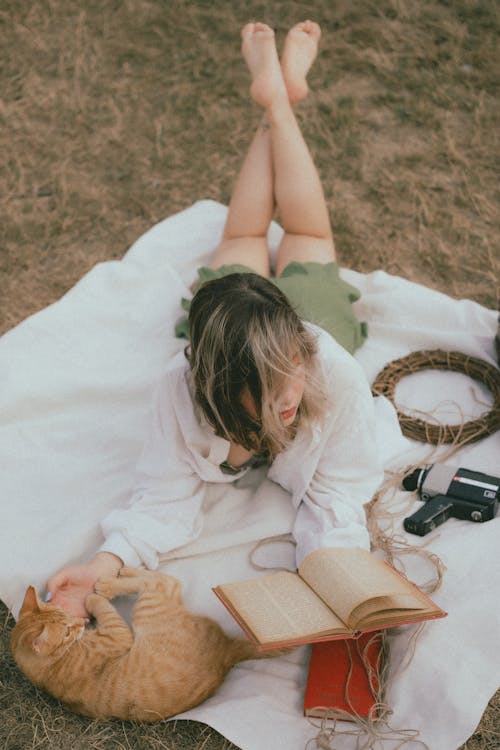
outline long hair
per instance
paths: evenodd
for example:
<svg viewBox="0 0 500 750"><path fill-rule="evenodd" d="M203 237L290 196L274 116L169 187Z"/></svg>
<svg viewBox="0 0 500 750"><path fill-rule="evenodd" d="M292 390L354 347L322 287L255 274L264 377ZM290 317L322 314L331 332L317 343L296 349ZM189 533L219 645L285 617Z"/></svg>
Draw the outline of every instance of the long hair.
<svg viewBox="0 0 500 750"><path fill-rule="evenodd" d="M326 397L317 364L315 337L304 325L286 297L273 283L254 273L235 273L204 283L192 299L189 315L190 345L186 351L193 378L195 399L203 414L218 436L257 452L267 452L272 456L284 449L294 436L298 424L319 417ZM291 361L296 354L305 366L306 375L304 391L293 429L284 426L277 410L277 395L286 378L293 375L295 364ZM241 401L245 389L252 398L256 411L253 417L244 408Z"/></svg>

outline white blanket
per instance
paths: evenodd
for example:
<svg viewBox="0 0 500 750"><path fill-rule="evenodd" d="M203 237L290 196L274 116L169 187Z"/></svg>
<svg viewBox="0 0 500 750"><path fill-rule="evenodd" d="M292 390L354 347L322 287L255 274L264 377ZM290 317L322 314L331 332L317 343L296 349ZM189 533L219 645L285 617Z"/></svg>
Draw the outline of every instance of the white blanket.
<svg viewBox="0 0 500 750"><path fill-rule="evenodd" d="M0 339L0 420L1 491L0 598L17 613L26 586L31 582L43 590L47 578L63 564L88 558L101 542L99 520L111 509L125 504L130 493L134 465L147 428L151 392L168 359L185 344L173 337L173 322L180 313L179 300L195 277L195 268L208 260L219 239L227 208L211 201L202 201L159 224L139 239L122 261L99 264L57 303L31 317ZM482 525L450 520L424 540L447 566L443 584L434 598L450 615L426 626L409 666L392 677L388 699L394 711L393 726L416 729L432 750L455 750L474 730L490 697L498 686L500 663L499 518ZM362 290L357 316L369 322L370 336L357 355L370 381L391 360L421 348L457 349L493 363L496 314L471 301L459 301L380 271L365 275L345 270L342 277ZM208 487L203 534L196 542L163 562L165 569L184 580L185 600L193 610L213 616L232 634L240 631L210 590L213 584L257 574L248 563L248 553L256 540L291 530L292 512L285 492L256 471L236 485ZM244 663L233 670L216 696L182 716L208 723L245 750L302 748L317 731L301 714L309 651L306 646L285 658ZM439 411L444 422L458 421L457 409L444 401L459 400L466 420L484 411L488 393L463 375L428 371L407 377L398 388L398 400L419 409ZM401 435L393 407L381 397L377 401L379 437L388 467L403 468L428 456L429 447L411 442ZM452 463L499 475L499 433L466 448L452 459ZM409 629L399 629L390 636L393 665L408 647ZM417 558L408 570L417 582L425 580L429 570ZM268 547L259 552L261 561L291 554ZM395 497L403 516L420 504L407 505L404 492ZM273 224L269 240L275 249L281 230ZM338 749L351 747L347 738L338 738ZM395 746L387 740L380 746L387 750Z"/></svg>

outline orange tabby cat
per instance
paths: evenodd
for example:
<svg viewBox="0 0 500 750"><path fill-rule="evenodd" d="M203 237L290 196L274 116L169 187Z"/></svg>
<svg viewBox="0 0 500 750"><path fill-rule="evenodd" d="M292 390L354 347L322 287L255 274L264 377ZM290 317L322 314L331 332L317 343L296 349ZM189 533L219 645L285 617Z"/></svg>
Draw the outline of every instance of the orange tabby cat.
<svg viewBox="0 0 500 750"><path fill-rule="evenodd" d="M195 706L210 696L221 684L228 670L239 661L267 656L256 651L248 641L227 636L218 624L208 618L191 614L182 606L180 583L170 575L124 567L118 577L98 579L94 593L87 597L86 608L96 619L96 629L86 629L84 620L68 616L57 606L40 602L33 587L28 588L20 614L11 636L12 652L19 667L34 684L44 689L77 713L99 718L114 717L129 720L152 721L169 717ZM133 612L132 625L133 633L108 600L114 596L139 593Z"/></svg>

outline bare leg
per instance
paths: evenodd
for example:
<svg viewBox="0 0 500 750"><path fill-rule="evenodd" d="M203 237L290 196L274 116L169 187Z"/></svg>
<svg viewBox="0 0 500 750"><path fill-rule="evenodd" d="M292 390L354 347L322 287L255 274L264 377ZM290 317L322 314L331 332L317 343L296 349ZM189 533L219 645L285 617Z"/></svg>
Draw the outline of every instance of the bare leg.
<svg viewBox="0 0 500 750"><path fill-rule="evenodd" d="M267 240L267 232L274 210L272 159L268 126L263 120L254 137L239 174L231 198L228 215L221 242L216 250L211 266L217 268L223 265L237 263L246 265L256 272L266 277L270 276L269 255Z"/></svg>
<svg viewBox="0 0 500 750"><path fill-rule="evenodd" d="M274 192L285 234L279 250L276 271L278 276L285 266L293 260L326 263L335 259L334 244L326 205L320 179L291 107L286 86L272 37L261 37L257 45L255 35L248 39L243 51L253 79L251 93L254 99L264 107L270 128L274 173ZM301 59L315 53L319 36L319 27L311 22L305 22L297 25L287 39L284 56L289 84L295 74L292 59L296 69L301 70Z"/></svg>
<svg viewBox="0 0 500 750"><path fill-rule="evenodd" d="M222 240L216 251L211 266L216 268L229 263L238 263L246 265L267 278L270 273L267 239L267 231L274 212L273 165L268 123L263 119L256 132L240 171L232 195ZM246 25L242 31L242 46L244 51L249 44L261 45L266 39L274 40L274 32L264 24L252 23Z"/></svg>
<svg viewBox="0 0 500 750"><path fill-rule="evenodd" d="M243 263L267 278L270 272L267 231L275 209L275 194L273 158L269 123L265 115L254 137L235 184L223 237L211 264L214 269L229 263ZM292 105L305 98L308 92L306 76L316 56L320 30L317 24L307 21L293 27L287 35L282 57L282 73L289 100ZM263 23L249 23L242 30L242 50L245 57L251 57L253 66L266 66L274 55L274 32ZM262 83L254 81L253 85L259 87Z"/></svg>
<svg viewBox="0 0 500 750"><path fill-rule="evenodd" d="M323 191L318 173L291 108L286 106L286 100L279 97L274 101L268 102L267 113L271 123L272 144L275 173L275 194L285 234L279 248L276 267L277 276L291 261L328 263L336 259L333 237ZM302 71L307 65L310 57L315 57L320 36L320 28L310 20L295 26L289 33L282 58L282 68L289 92L294 85L298 91L307 87Z"/></svg>

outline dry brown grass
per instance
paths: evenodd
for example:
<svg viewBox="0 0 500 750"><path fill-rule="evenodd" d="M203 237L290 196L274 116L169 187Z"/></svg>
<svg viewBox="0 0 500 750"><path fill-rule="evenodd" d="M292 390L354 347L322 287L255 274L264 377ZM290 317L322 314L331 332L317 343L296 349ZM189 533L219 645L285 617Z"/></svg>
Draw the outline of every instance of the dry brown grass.
<svg viewBox="0 0 500 750"><path fill-rule="evenodd" d="M247 98L248 78L239 53L238 30L250 17L267 19L277 30L279 40L291 24L311 14L324 28L322 51L310 78L313 94L298 113L323 179L341 262L362 271L383 268L459 297L469 297L489 307L497 306L499 268L498 163L498 42L500 8L496 0L431 1L389 0L318 0L311 5L287 0L272 3L212 0L1 0L0 194L2 203L0 258L1 332L63 295L95 262L121 257L129 245L155 222L205 196L227 203L236 172L258 114ZM230 744L192 723L145 728L117 723L98 724L72 716L23 682L6 653L2 654L0 744L6 750L25 748L224 748ZM466 746L467 750L492 750L497 747L500 722L497 699Z"/></svg>

